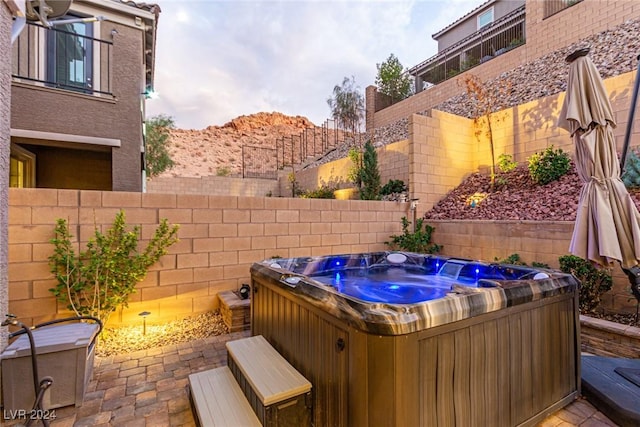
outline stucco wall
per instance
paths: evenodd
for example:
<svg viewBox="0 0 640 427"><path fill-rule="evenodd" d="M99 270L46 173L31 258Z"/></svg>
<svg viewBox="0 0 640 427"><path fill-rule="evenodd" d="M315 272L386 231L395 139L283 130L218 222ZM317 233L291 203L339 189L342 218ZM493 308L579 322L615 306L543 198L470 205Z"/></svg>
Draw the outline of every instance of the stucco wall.
<svg viewBox="0 0 640 427"><path fill-rule="evenodd" d="M87 95L67 90L48 88L26 82L14 82L12 92L12 107L11 112L12 128L75 135L117 139L121 140L121 147L107 148L111 154L110 188L116 191L142 191L141 163L142 125L141 94L144 90L144 65L142 59L144 30L110 20L100 23L100 33L95 36L106 41L112 41L110 64L110 73L112 97L107 95L97 96ZM16 139L19 143L29 143L35 141ZM101 54L106 58L106 46Z"/></svg>
<svg viewBox="0 0 640 427"><path fill-rule="evenodd" d="M7 274L8 258L8 237L7 233L8 221L8 192L10 144L10 124L9 119L10 115L11 87L11 62L3 59L0 63L0 316L4 321L4 314L8 313L8 278ZM10 40L12 24L11 14L6 4L3 0L0 4L0 58L9 58L11 50ZM7 341L7 333L6 328L0 328L0 350L5 348Z"/></svg>

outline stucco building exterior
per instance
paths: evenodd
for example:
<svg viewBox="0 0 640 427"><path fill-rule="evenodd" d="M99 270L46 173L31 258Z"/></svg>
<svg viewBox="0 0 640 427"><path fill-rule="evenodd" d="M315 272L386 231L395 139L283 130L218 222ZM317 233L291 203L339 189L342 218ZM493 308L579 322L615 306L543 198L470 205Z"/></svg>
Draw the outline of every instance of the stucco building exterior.
<svg viewBox="0 0 640 427"><path fill-rule="evenodd" d="M145 96L153 87L156 27L160 11L159 6L114 0L75 0L59 20L74 19L74 23L56 24L48 29L37 20L28 21L13 45L11 56L11 187L19 187L129 191L142 191L144 182L144 112Z"/></svg>

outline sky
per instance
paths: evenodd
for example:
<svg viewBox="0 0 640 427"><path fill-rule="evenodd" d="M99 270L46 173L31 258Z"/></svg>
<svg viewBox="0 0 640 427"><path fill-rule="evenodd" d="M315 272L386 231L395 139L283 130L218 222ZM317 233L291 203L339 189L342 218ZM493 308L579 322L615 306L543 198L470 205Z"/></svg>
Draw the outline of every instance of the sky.
<svg viewBox="0 0 640 427"><path fill-rule="evenodd" d="M278 1L244 0L156 0L162 10L158 23L154 88L158 96L147 101L147 117L163 114L173 117L177 127L184 129L202 129L212 125L221 126L237 116L276 111L292 116L301 115L319 125L332 115L327 100L344 78L353 76L363 95L366 87L374 84L377 71L376 65L383 62L393 53L405 68L411 68L437 53L437 43L431 36L471 11L487 0L387 0L383 1L347 0L294 0Z"/></svg>

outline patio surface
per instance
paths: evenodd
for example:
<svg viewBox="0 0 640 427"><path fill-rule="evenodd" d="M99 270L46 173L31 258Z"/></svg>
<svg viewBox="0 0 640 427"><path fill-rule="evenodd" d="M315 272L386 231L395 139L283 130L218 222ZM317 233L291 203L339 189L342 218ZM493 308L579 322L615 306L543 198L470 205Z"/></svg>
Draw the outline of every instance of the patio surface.
<svg viewBox="0 0 640 427"><path fill-rule="evenodd" d="M83 405L78 408L72 406L56 409L56 419L51 422L51 426L101 427L108 426L129 427L196 426L186 391L189 373L226 365L226 353L225 342L250 335L248 331L218 336L121 355L108 357L96 357L93 377L89 384ZM617 426L584 399L579 399L546 419L539 425L545 427L594 426Z"/></svg>

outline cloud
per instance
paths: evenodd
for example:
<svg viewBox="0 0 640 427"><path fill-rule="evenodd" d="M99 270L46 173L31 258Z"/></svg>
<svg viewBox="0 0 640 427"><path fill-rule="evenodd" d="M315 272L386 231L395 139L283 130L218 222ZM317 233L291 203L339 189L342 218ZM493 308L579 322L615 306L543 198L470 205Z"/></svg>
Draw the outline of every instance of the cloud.
<svg viewBox="0 0 640 427"><path fill-rule="evenodd" d="M411 67L436 53L437 46L430 36L481 4L482 0L383 1L197 1L183 0L163 2L158 28L155 88L161 97L147 102L147 115L166 114L174 117L178 126L184 128L202 128L212 125L221 125L237 116L262 111L278 111L291 115L304 115L318 125L331 114L326 100L345 76L354 76L362 91L375 81L377 66L393 52L406 67Z"/></svg>

